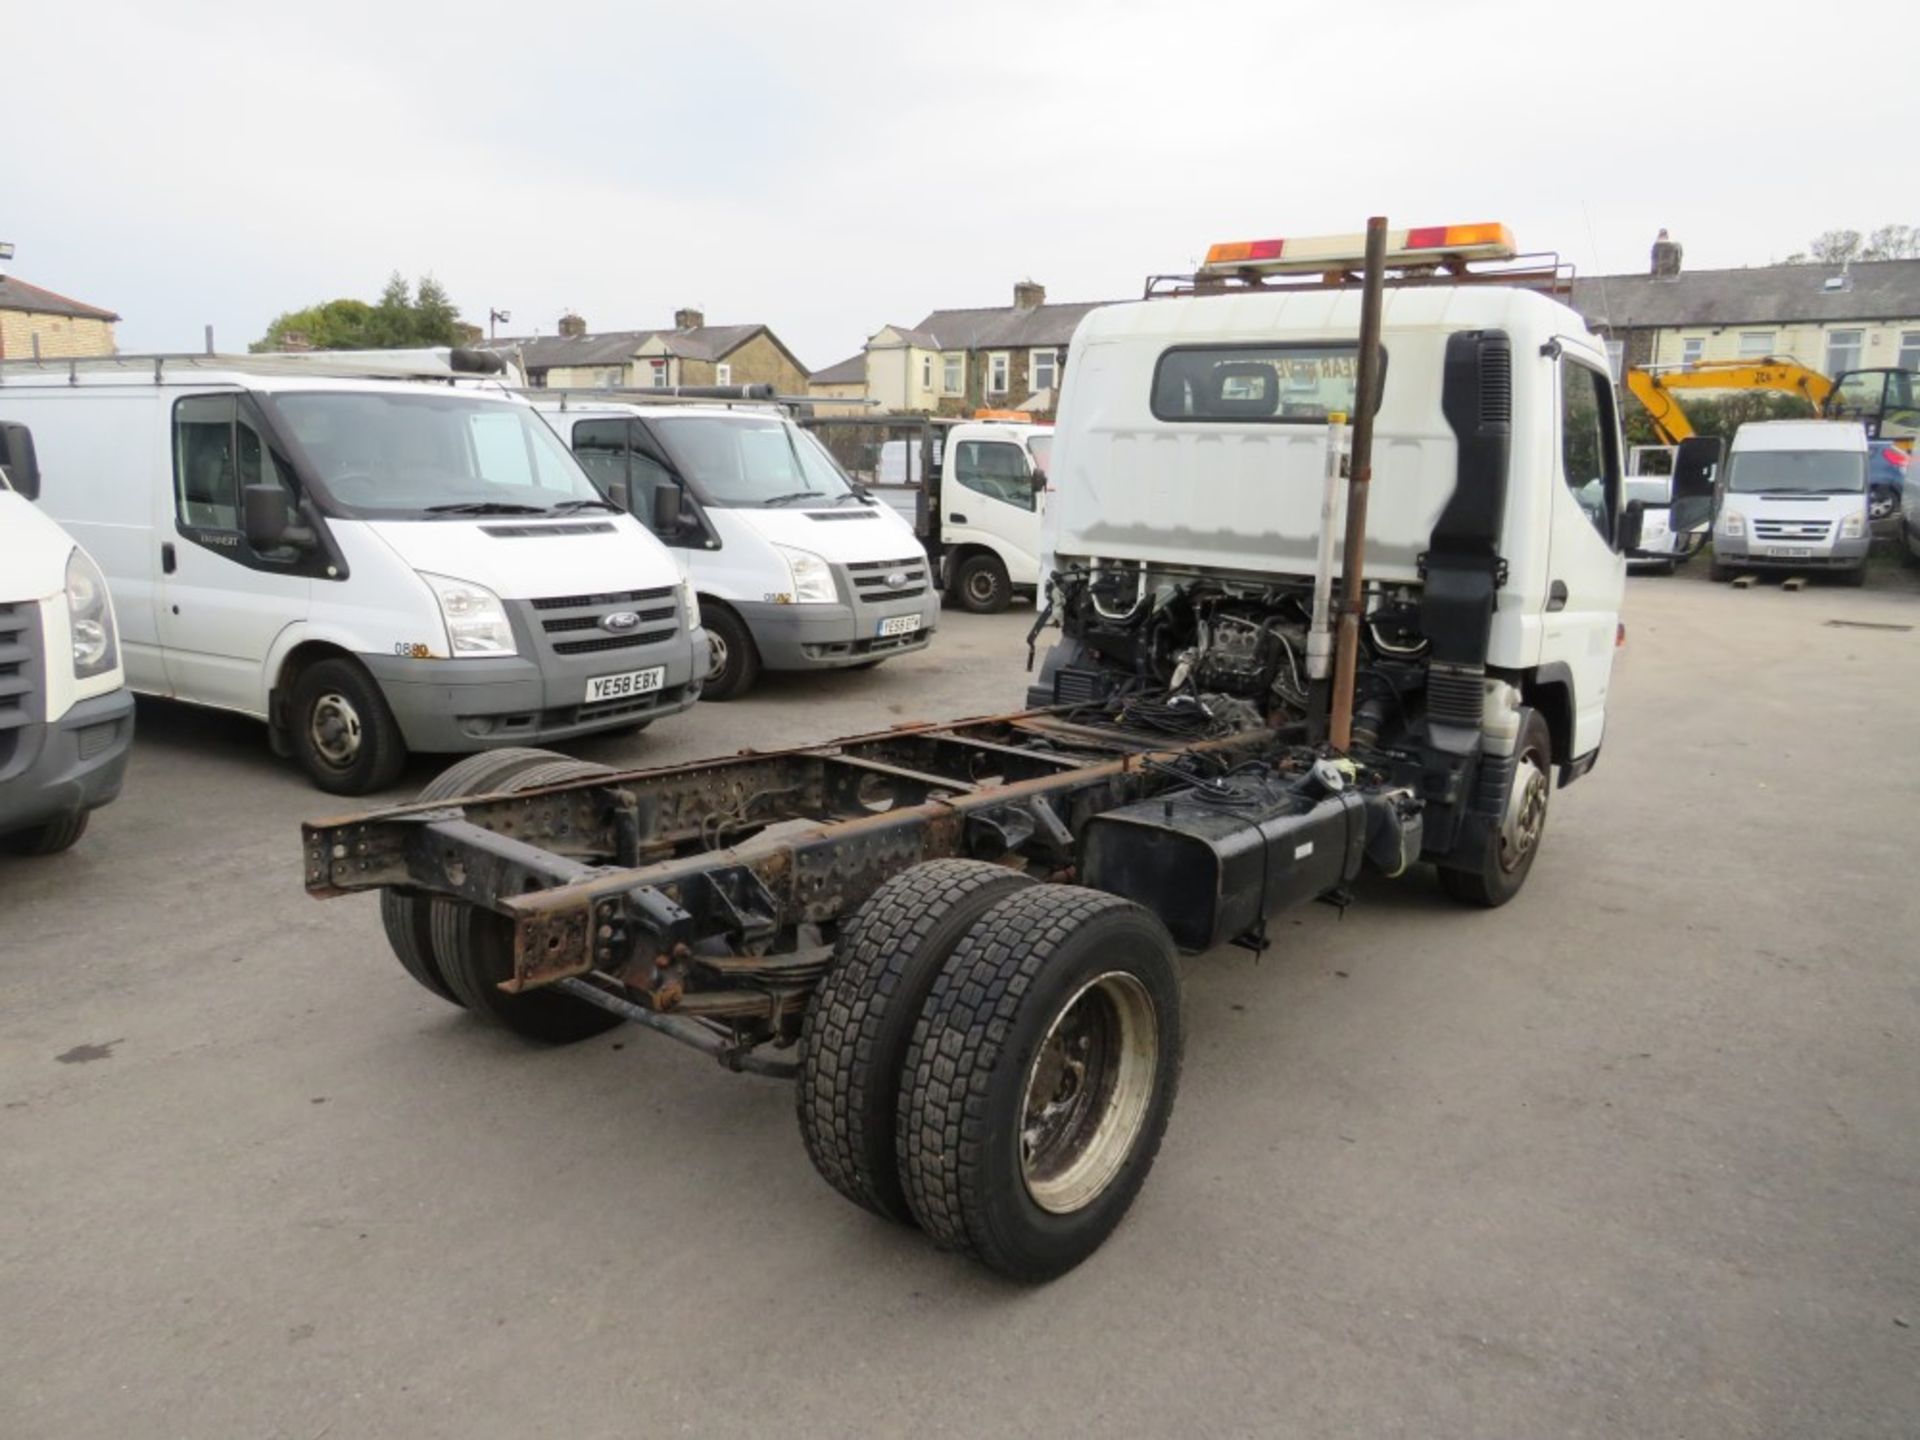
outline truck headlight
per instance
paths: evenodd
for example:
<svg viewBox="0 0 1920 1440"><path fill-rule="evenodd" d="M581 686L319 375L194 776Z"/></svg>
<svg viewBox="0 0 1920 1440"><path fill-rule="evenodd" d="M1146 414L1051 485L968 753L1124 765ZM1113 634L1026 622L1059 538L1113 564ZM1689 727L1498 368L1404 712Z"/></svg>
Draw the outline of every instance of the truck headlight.
<svg viewBox="0 0 1920 1440"><path fill-rule="evenodd" d="M1857 511L1846 516L1843 520L1839 534L1841 539L1857 539L1865 534L1866 518L1864 513Z"/></svg>
<svg viewBox="0 0 1920 1440"><path fill-rule="evenodd" d="M452 656L456 658L490 658L515 655L517 650L506 611L499 597L487 588L471 582L422 572L421 577L435 594L446 628Z"/></svg>
<svg viewBox="0 0 1920 1440"><path fill-rule="evenodd" d="M830 566L823 558L814 553L775 544L773 548L778 552L788 566L792 583L793 603L832 603L838 598Z"/></svg>
<svg viewBox="0 0 1920 1440"><path fill-rule="evenodd" d="M703 622L696 590L691 576L682 578L680 585L682 592L687 625L689 630L699 628Z"/></svg>
<svg viewBox="0 0 1920 1440"><path fill-rule="evenodd" d="M65 592L69 613L74 679L90 678L112 670L117 665L117 640L106 582L100 570L83 551L76 547L70 554L65 571Z"/></svg>
<svg viewBox="0 0 1920 1440"><path fill-rule="evenodd" d="M1720 533L1729 536L1742 536L1745 532L1744 520L1738 512L1729 511L1723 514L1720 523Z"/></svg>

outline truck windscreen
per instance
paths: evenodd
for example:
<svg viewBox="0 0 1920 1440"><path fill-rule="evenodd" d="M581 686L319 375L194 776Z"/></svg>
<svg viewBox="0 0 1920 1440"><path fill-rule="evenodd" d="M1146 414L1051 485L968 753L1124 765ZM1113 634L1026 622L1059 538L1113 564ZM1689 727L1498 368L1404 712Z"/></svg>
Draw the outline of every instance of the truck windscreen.
<svg viewBox="0 0 1920 1440"><path fill-rule="evenodd" d="M1866 489L1866 456L1858 452L1831 450L1762 450L1735 452L1729 467L1727 485L1733 493L1859 493Z"/></svg>
<svg viewBox="0 0 1920 1440"><path fill-rule="evenodd" d="M489 513L544 513L569 502L596 505L603 499L554 432L527 407L461 395L345 391L281 393L270 397L271 409L297 446L335 511L360 518L436 518Z"/></svg>

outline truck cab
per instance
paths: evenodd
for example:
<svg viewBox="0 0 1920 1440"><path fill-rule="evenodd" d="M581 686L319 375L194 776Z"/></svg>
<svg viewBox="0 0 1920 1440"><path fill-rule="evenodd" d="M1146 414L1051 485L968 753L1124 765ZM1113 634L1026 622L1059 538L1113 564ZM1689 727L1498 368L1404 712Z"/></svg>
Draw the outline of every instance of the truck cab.
<svg viewBox="0 0 1920 1440"><path fill-rule="evenodd" d="M684 568L699 596L712 654L702 693L712 701L744 695L762 671L866 668L928 645L938 625L938 599L930 564L909 523L853 483L819 442L775 407L635 404L583 395L539 399L538 406L606 496L647 523Z"/></svg>
<svg viewBox="0 0 1920 1440"><path fill-rule="evenodd" d="M65 850L81 839L92 811L115 799L123 783L134 727L134 702L126 686L118 630L107 582L87 552L32 503L40 485L37 458L30 429L18 423L0 422L0 850L39 855Z"/></svg>

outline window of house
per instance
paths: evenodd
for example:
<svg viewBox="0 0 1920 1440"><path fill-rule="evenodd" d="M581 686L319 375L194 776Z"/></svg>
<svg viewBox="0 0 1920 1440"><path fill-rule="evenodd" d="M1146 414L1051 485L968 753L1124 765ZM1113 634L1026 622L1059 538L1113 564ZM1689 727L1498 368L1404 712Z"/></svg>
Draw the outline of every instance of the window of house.
<svg viewBox="0 0 1920 1440"><path fill-rule="evenodd" d="M1000 395L1007 393L1009 381L1009 352L991 352L988 356L988 371L986 393Z"/></svg>
<svg viewBox="0 0 1920 1440"><path fill-rule="evenodd" d="M1740 332L1738 353L1740 358L1753 359L1770 357L1774 353L1776 341L1776 332L1772 331Z"/></svg>
<svg viewBox="0 0 1920 1440"><path fill-rule="evenodd" d="M1331 412L1354 413L1357 388L1358 345L1351 342L1332 341L1281 345L1181 346L1164 351L1156 365L1151 394L1151 411L1160 420L1271 423L1324 423ZM1386 356L1382 353L1381 380L1384 385Z"/></svg>
<svg viewBox="0 0 1920 1440"><path fill-rule="evenodd" d="M946 395L958 395L964 393L964 356L957 354L948 354L943 356L942 365L942 393ZM1916 335L1916 340L1920 340L1920 335Z"/></svg>
<svg viewBox="0 0 1920 1440"><path fill-rule="evenodd" d="M715 384L723 386L732 385L731 367L729 363L718 363L715 368Z"/></svg>
<svg viewBox="0 0 1920 1440"><path fill-rule="evenodd" d="M653 388L665 388L668 384L668 365L665 359L656 359L651 362L651 368L650 383Z"/></svg>
<svg viewBox="0 0 1920 1440"><path fill-rule="evenodd" d="M1613 415L1613 387L1610 379L1588 366L1566 359L1561 364L1561 434L1562 478L1568 490L1603 540L1611 545L1620 489L1620 472Z"/></svg>
<svg viewBox="0 0 1920 1440"><path fill-rule="evenodd" d="M958 445L955 460L955 477L961 486L982 495L1028 510L1035 509L1035 493L1026 456L1020 444L1001 441L965 441Z"/></svg>
<svg viewBox="0 0 1920 1440"><path fill-rule="evenodd" d="M929 391L932 387L932 356L923 354L921 370L921 388Z"/></svg>
<svg viewBox="0 0 1920 1440"><path fill-rule="evenodd" d="M1901 370L1920 370L1920 330L1910 330L1901 332L1896 364Z"/></svg>
<svg viewBox="0 0 1920 1440"><path fill-rule="evenodd" d="M1681 352L1681 364L1691 367L1699 364L1703 356L1705 339L1697 336L1683 338Z"/></svg>
<svg viewBox="0 0 1920 1440"><path fill-rule="evenodd" d="M1030 359L1030 391L1036 393L1054 388L1057 376L1057 348L1033 349Z"/></svg>
<svg viewBox="0 0 1920 1440"><path fill-rule="evenodd" d="M1830 376L1837 376L1846 371L1859 368L1863 341L1863 331L1858 329L1836 330L1827 332L1826 373Z"/></svg>

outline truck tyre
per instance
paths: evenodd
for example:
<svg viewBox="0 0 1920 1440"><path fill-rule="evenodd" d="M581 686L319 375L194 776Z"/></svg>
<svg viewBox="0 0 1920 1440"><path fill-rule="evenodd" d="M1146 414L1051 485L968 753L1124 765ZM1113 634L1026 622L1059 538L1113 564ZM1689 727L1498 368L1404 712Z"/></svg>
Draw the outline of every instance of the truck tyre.
<svg viewBox="0 0 1920 1440"><path fill-rule="evenodd" d="M463 1003L447 984L433 953L431 927L431 899L385 887L380 893L381 917L390 946L405 971L427 990L457 1006ZM425 801L488 793L501 788L513 775L532 767L563 759L552 752L525 748L511 748L473 754L455 763L423 787L416 798Z"/></svg>
<svg viewBox="0 0 1920 1440"><path fill-rule="evenodd" d="M897 1110L902 1069L926 996L957 945L983 913L1011 893L1033 884L1028 877L1002 866L972 860L945 860L917 865L879 887L841 931L832 967L811 1000L801 1034L796 1092L799 1124L809 1157L820 1174L844 1196L877 1215L906 1225L914 1222L900 1179L896 1147Z"/></svg>
<svg viewBox="0 0 1920 1440"><path fill-rule="evenodd" d="M1020 1281L1043 1281L1068 1271L1098 1248L1127 1211L1153 1163L1173 1105L1181 1056L1180 993L1172 943L1163 925L1141 906L1081 887L1044 885L1016 892L986 912L959 945L930 992L910 1045L896 1127L902 1179L913 1214L938 1245L970 1253L994 1270Z"/></svg>
<svg viewBox="0 0 1920 1440"><path fill-rule="evenodd" d="M468 1010L525 1038L547 1044L565 1044L592 1037L623 1023L621 1018L588 1003L546 988L515 995L497 988L513 974L513 928L505 917L463 902L435 898L431 903L431 951L450 990ZM613 773L607 766L550 756L546 762L519 771L498 788L509 791L528 790L566 781Z"/></svg>
<svg viewBox="0 0 1920 1440"><path fill-rule="evenodd" d="M1447 895L1462 903L1490 909L1503 905L1520 893L1543 840L1552 785L1552 744L1548 725L1540 711L1529 709L1518 736L1514 787L1505 817L1485 848L1479 863L1471 868L1439 868L1439 880Z"/></svg>
<svg viewBox="0 0 1920 1440"><path fill-rule="evenodd" d="M14 832L0 839L0 851L22 856L46 856L68 849L78 841L86 830L90 812L81 810L72 814L51 819L24 830Z"/></svg>
<svg viewBox="0 0 1920 1440"><path fill-rule="evenodd" d="M300 673L293 689L290 729L294 752L316 787L333 794L360 795L383 788L397 779L408 755L403 736L378 686L359 664L348 658L330 658L313 664Z"/></svg>
<svg viewBox="0 0 1920 1440"><path fill-rule="evenodd" d="M1860 588L1865 586L1867 575L1867 566L1864 559L1861 564L1850 569L1838 572L1838 583L1843 586L1851 588Z"/></svg>
<svg viewBox="0 0 1920 1440"><path fill-rule="evenodd" d="M761 662L750 632L741 620L730 611L714 606L703 609L703 623L709 638L712 662L701 695L704 700L727 701L746 693L756 681L761 669Z"/></svg>
<svg viewBox="0 0 1920 1440"><path fill-rule="evenodd" d="M1011 596L1011 585L1005 566L998 557L990 552L980 552L969 556L956 570L953 587L955 596L962 608L974 613L990 614L1003 612L1008 606Z"/></svg>

